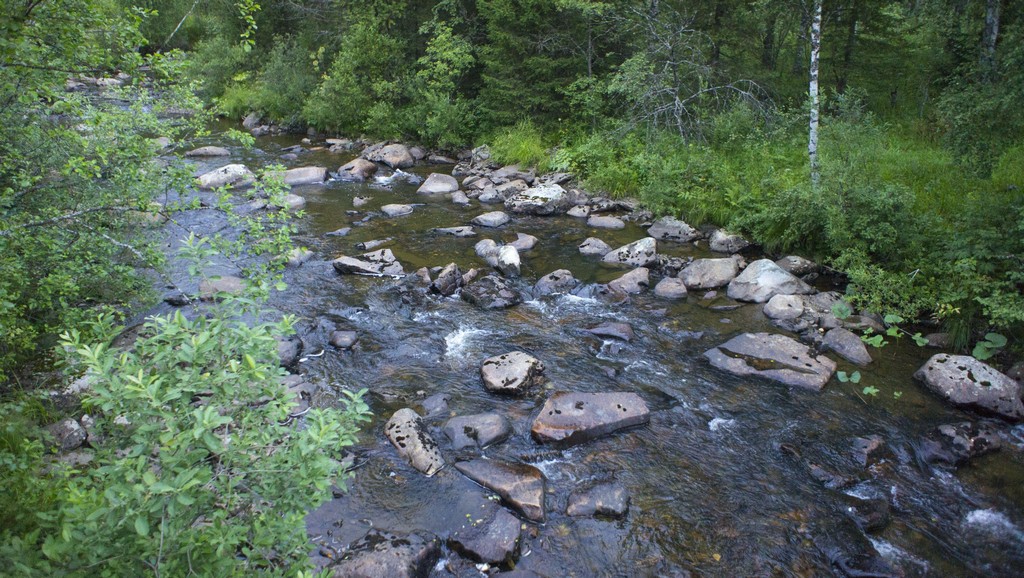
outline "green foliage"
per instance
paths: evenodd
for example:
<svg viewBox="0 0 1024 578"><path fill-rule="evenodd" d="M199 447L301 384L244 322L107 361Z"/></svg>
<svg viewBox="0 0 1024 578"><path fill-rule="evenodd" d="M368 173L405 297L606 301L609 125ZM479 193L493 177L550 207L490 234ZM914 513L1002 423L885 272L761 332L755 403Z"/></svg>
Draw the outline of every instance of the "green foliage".
<svg viewBox="0 0 1024 578"><path fill-rule="evenodd" d="M859 371L855 371L848 375L845 371L838 371L837 374L837 378L840 382L847 383L847 382L856 384L860 382L861 378L861 375Z"/></svg>
<svg viewBox="0 0 1024 578"><path fill-rule="evenodd" d="M1001 334L990 332L985 335L984 339L977 342L973 350L972 355L976 358L983 361L992 357L1007 345L1007 338Z"/></svg>
<svg viewBox="0 0 1024 578"><path fill-rule="evenodd" d="M540 130L530 120L523 120L499 133L492 140L490 146L492 157L496 162L506 164L518 164L524 167L535 167L542 172L548 170L551 165L551 155L544 143L544 138Z"/></svg>

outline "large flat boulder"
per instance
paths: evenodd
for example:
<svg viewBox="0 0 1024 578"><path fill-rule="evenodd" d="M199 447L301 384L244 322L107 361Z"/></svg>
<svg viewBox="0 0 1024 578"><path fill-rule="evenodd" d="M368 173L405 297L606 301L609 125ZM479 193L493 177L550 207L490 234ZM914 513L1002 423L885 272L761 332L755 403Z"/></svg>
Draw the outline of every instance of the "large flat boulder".
<svg viewBox="0 0 1024 578"><path fill-rule="evenodd" d="M1021 400L1020 385L1009 377L971 356L943 354L933 355L913 376L917 379L923 381L928 388L956 406L969 408L1015 420L1024 419L1024 405Z"/></svg>
<svg viewBox="0 0 1024 578"><path fill-rule="evenodd" d="M417 189L417 193L430 195L445 194L452 193L459 190L459 183L454 177L440 173L431 173L422 185Z"/></svg>
<svg viewBox="0 0 1024 578"><path fill-rule="evenodd" d="M657 262L657 244L655 239L651 237L645 237L645 238L635 241L605 254L602 260L605 263L624 265L632 267L645 267Z"/></svg>
<svg viewBox="0 0 1024 578"><path fill-rule="evenodd" d="M639 267L627 273L608 283L608 288L616 292L631 294L638 294L644 292L649 286L650 281L649 274L649 269L645 267Z"/></svg>
<svg viewBox="0 0 1024 578"><path fill-rule="evenodd" d="M362 182L372 176L378 169L377 164L365 159L357 158L341 166L338 170L338 177L343 180L347 181Z"/></svg>
<svg viewBox="0 0 1024 578"><path fill-rule="evenodd" d="M731 258L717 258L713 259L696 259L680 271L678 276L689 290L705 289L712 289L728 285L739 273L739 263L737 259Z"/></svg>
<svg viewBox="0 0 1024 578"><path fill-rule="evenodd" d="M416 469L428 476L432 476L444 467L445 463L436 443L425 429L419 415L413 410L409 408L404 408L395 412L385 425L385 434L400 455Z"/></svg>
<svg viewBox="0 0 1024 578"><path fill-rule="evenodd" d="M495 413L483 413L464 416L457 416L448 420L442 430L452 443L452 447L456 450L471 447L485 448L506 440L512 433L511 423L503 415Z"/></svg>
<svg viewBox="0 0 1024 578"><path fill-rule="evenodd" d="M648 230L648 235L658 240L684 243L693 241L702 237L701 233L683 221L673 217L668 216L657 219Z"/></svg>
<svg viewBox="0 0 1024 578"><path fill-rule="evenodd" d="M418 533L406 534L374 529L348 547L338 563L331 567L334 578L422 578L427 576L441 555L440 543L435 537Z"/></svg>
<svg viewBox="0 0 1024 578"><path fill-rule="evenodd" d="M280 178L286 184L291 186L321 184L325 182L327 178L327 171L326 167L301 167L280 171L270 172L268 176Z"/></svg>
<svg viewBox="0 0 1024 578"><path fill-rule="evenodd" d="M585 442L621 429L643 424L649 421L650 412L645 402L635 393L614 392L606 393L590 393L560 392L549 397L534 420L531 429L531 435L538 443L549 443L561 446L570 446Z"/></svg>
<svg viewBox="0 0 1024 578"><path fill-rule="evenodd" d="M215 146L204 146L189 151L185 153L185 157L207 157L230 156L230 151L226 148Z"/></svg>
<svg viewBox="0 0 1024 578"><path fill-rule="evenodd" d="M415 163L415 159L408 147L402 144L390 144L382 146L373 146L364 151L363 157L370 161L382 163L394 169L402 169L412 167Z"/></svg>
<svg viewBox="0 0 1024 578"><path fill-rule="evenodd" d="M627 513L630 499L627 489L621 484L615 482L598 484L586 489L578 489L570 495L566 511L566 515L575 517L584 516L605 516L617 518L621 518Z"/></svg>
<svg viewBox="0 0 1024 578"><path fill-rule="evenodd" d="M204 189L215 189L223 187L241 187L249 185L255 182L255 174L244 165L240 164L229 164L200 175L196 181L199 188Z"/></svg>
<svg viewBox="0 0 1024 578"><path fill-rule="evenodd" d="M508 214L502 211L492 211L479 215L471 220L472 224L480 226L493 228L502 226L510 221L510 218Z"/></svg>
<svg viewBox="0 0 1024 578"><path fill-rule="evenodd" d="M782 335L765 333L744 333L704 353L713 366L737 375L744 376L755 375L793 386L816 390L821 390L831 377L836 368L835 362L824 356L812 356L810 348L791 338Z"/></svg>
<svg viewBox="0 0 1024 578"><path fill-rule="evenodd" d="M468 478L499 495L505 503L531 521L543 522L545 517L545 479L540 470L533 466L526 464L486 459L476 459L457 463L453 466Z"/></svg>
<svg viewBox="0 0 1024 578"><path fill-rule="evenodd" d="M565 190L558 184L548 184L531 188L511 195L505 202L505 208L513 213L543 216L564 213L571 204Z"/></svg>
<svg viewBox="0 0 1024 578"><path fill-rule="evenodd" d="M764 303L776 295L810 294L815 292L814 288L777 265L769 259L762 259L752 263L741 273L729 283L727 293L730 298L741 301Z"/></svg>
<svg viewBox="0 0 1024 578"><path fill-rule="evenodd" d="M529 388L540 383L545 368L540 360L524 352L514 351L486 359L481 366L481 377L487 390L496 393L517 395L523 393Z"/></svg>
<svg viewBox="0 0 1024 578"><path fill-rule="evenodd" d="M363 254L357 257L342 256L334 260L332 264L336 271L342 274L353 274L377 276L400 276L405 274L403 266L397 260L389 248Z"/></svg>

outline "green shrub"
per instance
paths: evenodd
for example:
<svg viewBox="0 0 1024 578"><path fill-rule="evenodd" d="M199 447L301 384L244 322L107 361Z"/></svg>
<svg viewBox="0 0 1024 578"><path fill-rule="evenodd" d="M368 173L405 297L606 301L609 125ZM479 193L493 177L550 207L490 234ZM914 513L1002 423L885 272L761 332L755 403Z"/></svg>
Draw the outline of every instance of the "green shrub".
<svg viewBox="0 0 1024 578"><path fill-rule="evenodd" d="M518 164L524 167L536 167L539 172L546 172L552 164L552 156L544 142L544 138L540 130L530 120L521 120L515 125L501 131L491 139L490 150L494 161L505 164Z"/></svg>

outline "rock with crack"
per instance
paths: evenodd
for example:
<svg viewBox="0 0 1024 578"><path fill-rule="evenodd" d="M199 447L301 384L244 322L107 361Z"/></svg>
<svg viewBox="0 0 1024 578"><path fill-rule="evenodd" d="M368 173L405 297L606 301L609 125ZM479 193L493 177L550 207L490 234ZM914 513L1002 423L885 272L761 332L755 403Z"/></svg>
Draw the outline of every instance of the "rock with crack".
<svg viewBox="0 0 1024 578"><path fill-rule="evenodd" d="M669 216L657 219L648 230L648 235L660 241L670 241L682 243L691 242L702 237L701 233L683 221Z"/></svg>
<svg viewBox="0 0 1024 578"><path fill-rule="evenodd" d="M460 449L471 447L484 448L505 441L512 433L511 425L506 417L496 413L483 413L473 415L459 416L449 419L443 428L444 434L451 440L453 449Z"/></svg>
<svg viewBox="0 0 1024 578"><path fill-rule="evenodd" d="M487 390L496 393L519 395L531 387L540 384L545 367L541 361L525 352L514 351L486 359L481 366L481 377Z"/></svg>
<svg viewBox="0 0 1024 578"><path fill-rule="evenodd" d="M462 299L484 309L502 309L514 306L522 302L522 297L516 289L495 274L485 276L463 288L461 295Z"/></svg>
<svg viewBox="0 0 1024 578"><path fill-rule="evenodd" d="M467 238L476 236L476 231L470 226L460 226L458 227L453 227L435 228L431 230L436 234L448 235L459 238Z"/></svg>
<svg viewBox="0 0 1024 578"><path fill-rule="evenodd" d="M571 204L565 190L558 184L548 184L531 188L521 192L511 195L505 202L506 209L513 213L540 216L544 216L562 213L569 209Z"/></svg>
<svg viewBox="0 0 1024 578"><path fill-rule="evenodd" d="M644 424L649 421L650 412L645 402L637 394L620 392L593 393L559 392L549 397L532 423L531 434L534 440L540 443L548 443L563 447L579 444L622 429Z"/></svg>
<svg viewBox="0 0 1024 578"><path fill-rule="evenodd" d="M463 284L463 280L462 273L455 263L450 263L441 270L436 279L430 284L430 290L432 293L439 294L443 296L452 296Z"/></svg>
<svg viewBox="0 0 1024 578"><path fill-rule="evenodd" d="M633 267L646 267L657 262L657 244L655 239L651 237L646 237L609 252L603 256L602 262L612 264L623 265Z"/></svg>
<svg viewBox="0 0 1024 578"><path fill-rule="evenodd" d="M352 274L378 276L402 276L405 272L402 265L397 260L389 248L363 254L358 257L342 256L334 260L332 264L336 271L342 274Z"/></svg>
<svg viewBox="0 0 1024 578"><path fill-rule="evenodd" d="M363 537L349 545L339 561L330 568L335 578L421 578L427 576L441 555L440 543L435 536L419 533L405 534L373 529Z"/></svg>
<svg viewBox="0 0 1024 578"><path fill-rule="evenodd" d="M727 293L730 298L741 301L764 303L776 295L810 294L815 292L814 288L777 265L769 259L762 259L752 263L741 273L729 283Z"/></svg>
<svg viewBox="0 0 1024 578"><path fill-rule="evenodd" d="M973 357L960 355L938 354L930 358L914 375L916 379L923 381L928 388L954 405L992 413L1011 420L1019 420L1024 418L1024 404L1022 404L1020 386L1016 381Z"/></svg>
<svg viewBox="0 0 1024 578"><path fill-rule="evenodd" d="M426 430L418 414L410 408L404 408L395 412L385 425L385 434L401 456L405 459L416 469L429 477L438 472L445 464L437 445Z"/></svg>
<svg viewBox="0 0 1024 578"><path fill-rule="evenodd" d="M454 465L457 470L475 482L499 495L506 504L529 520L536 522L543 522L545 518L545 479L540 470L530 465L499 460L477 459L472 461L459 462Z"/></svg>
<svg viewBox="0 0 1024 578"><path fill-rule="evenodd" d="M716 367L737 375L744 376L754 375L781 382L788 385L815 390L821 390L831 377L836 368L835 362L824 356L813 357L809 348L793 339L782 335L765 333L744 333L708 351L703 355Z"/></svg>
<svg viewBox="0 0 1024 578"><path fill-rule="evenodd" d="M501 507L492 504L487 512L479 519L468 520L455 530L448 539L449 547L464 557L479 563L497 565L513 563L518 553L521 528L520 520Z"/></svg>
<svg viewBox="0 0 1024 578"><path fill-rule="evenodd" d="M618 518L625 516L628 510L630 498L628 491L622 484L612 482L598 484L589 488L576 490L570 495L566 512L568 516L578 517L583 516L604 516Z"/></svg>

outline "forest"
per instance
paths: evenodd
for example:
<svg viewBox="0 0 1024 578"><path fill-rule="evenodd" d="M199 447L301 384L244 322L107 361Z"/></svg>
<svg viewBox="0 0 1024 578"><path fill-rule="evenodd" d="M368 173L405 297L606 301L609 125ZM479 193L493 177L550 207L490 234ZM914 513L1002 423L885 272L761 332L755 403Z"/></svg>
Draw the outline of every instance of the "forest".
<svg viewBox="0 0 1024 578"><path fill-rule="evenodd" d="M257 281L245 294L218 301L209 316L156 318L127 338L118 325L161 299L152 288L164 281L165 245L146 226L193 206L173 195L193 182L189 167L153 161L168 143L202 138L219 119L235 123L252 114L286 133L416 144L456 160L485 144L497 162L570 174L586 191L636 201L654 213L741 233L773 257L799 253L823 265L854 308L893 320L909 334L944 332L952 351L973 355L1005 370L1022 360L1024 321L1024 4L1008 0L262 0L1 0L0 34L0 410L5 415L0 435L0 564L14 575L138 575L234 575L310 575L303 516L350 476L340 463L370 411L357 391L336 409L314 409L295 433L274 339L294 332L291 321L248 324L237 311L254 314L280 280L291 226L284 215L231 223L247 231L240 239L190 240L183 251L201 275L204 260L229 254ZM53 466L51 440L39 429L70 412L49 393L76 377L92 379L94 392L85 405L99 420L89 435L110 441L110 453L87 476ZM271 177L257 187L266 198L280 199L283 192ZM225 423L241 424L234 440L221 431ZM95 87L109 88L108 98L92 98ZM231 132L241 143L252 142L249 133ZM812 70L820 95L808 93ZM128 414L136 427L115 423Z"/></svg>

